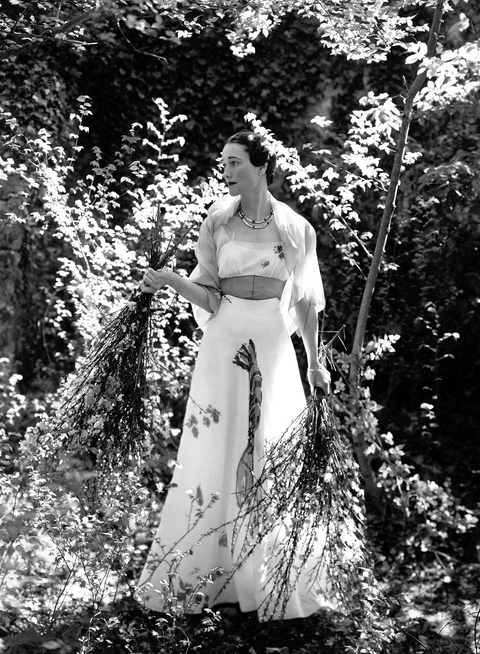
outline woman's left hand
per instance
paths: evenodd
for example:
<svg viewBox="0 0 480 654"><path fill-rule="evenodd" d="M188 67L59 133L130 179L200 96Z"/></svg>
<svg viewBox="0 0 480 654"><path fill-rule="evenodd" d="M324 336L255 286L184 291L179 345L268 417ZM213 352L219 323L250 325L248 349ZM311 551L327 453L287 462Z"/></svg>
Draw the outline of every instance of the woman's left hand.
<svg viewBox="0 0 480 654"><path fill-rule="evenodd" d="M331 376L329 371L321 363L316 366L312 366L308 368L307 376L308 380L311 390L315 387L320 387L327 396L330 392Z"/></svg>

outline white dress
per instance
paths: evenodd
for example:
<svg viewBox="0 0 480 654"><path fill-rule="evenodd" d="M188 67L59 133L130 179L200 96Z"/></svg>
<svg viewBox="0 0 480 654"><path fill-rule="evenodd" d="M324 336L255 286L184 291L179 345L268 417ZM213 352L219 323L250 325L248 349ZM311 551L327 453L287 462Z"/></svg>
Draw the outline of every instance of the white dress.
<svg viewBox="0 0 480 654"><path fill-rule="evenodd" d="M257 611L261 620L306 617L328 603L325 593L326 583L323 575L316 574L314 581L309 574L316 560L299 562L304 571L282 609L275 600L278 589L271 586L270 573L281 555L281 534L278 528L261 541L246 559L243 555L248 534L236 522L242 498L242 488L249 484L248 460L256 478L260 473L266 448L282 435L305 406L305 397L293 346L278 299L248 300L226 295L219 302L213 317L206 324L193 376L175 472L149 556L139 582L139 597L147 608L168 613L175 604L180 604L189 612L200 612L203 607L227 603L238 603L242 612ZM256 244L237 241L233 232L222 225L217 230L225 230L216 253L219 279L244 275L265 276L284 281L289 277L281 242ZM255 431L252 439L252 392L257 394ZM323 544L319 534L319 555ZM250 372L244 362L249 358Z"/></svg>

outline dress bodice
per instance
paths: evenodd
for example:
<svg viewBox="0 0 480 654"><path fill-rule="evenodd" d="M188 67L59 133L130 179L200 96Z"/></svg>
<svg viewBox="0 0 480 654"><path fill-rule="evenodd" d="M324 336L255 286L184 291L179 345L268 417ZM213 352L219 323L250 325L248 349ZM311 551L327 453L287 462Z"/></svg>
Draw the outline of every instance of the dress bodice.
<svg viewBox="0 0 480 654"><path fill-rule="evenodd" d="M218 274L220 278L225 278L252 275L277 279L286 282L288 275L281 241L259 243L236 240L234 236L220 244L217 251Z"/></svg>
<svg viewBox="0 0 480 654"><path fill-rule="evenodd" d="M325 303L322 282L317 258L315 230L309 222L285 204L276 200L273 196L269 196L274 210L273 226L277 233L271 236L279 241L271 246L281 246L286 271L278 269L275 274L270 266L274 260L278 266L280 261L274 259L268 243L255 246L263 250L262 254L267 255L263 260L257 261L260 265L260 275L268 281L267 275L278 274L278 279L285 284L280 301L282 312L290 334L304 327L305 307L311 307L316 312L322 309ZM238 207L239 197L224 196L216 201L208 210L208 215L200 226L199 235L195 251L198 264L189 276L191 281L204 287L208 297L208 309L193 305L193 311L197 324L202 329L215 317L221 303L222 295L222 280L224 275L234 276L245 275L244 266L247 249L252 250L252 245L240 245L233 235L235 212ZM255 236L262 237L268 235L264 232ZM241 247L244 255L239 256ZM262 267L267 260L270 264ZM226 245L232 240L236 243ZM256 272L250 276L256 278ZM249 256L255 254L250 251Z"/></svg>

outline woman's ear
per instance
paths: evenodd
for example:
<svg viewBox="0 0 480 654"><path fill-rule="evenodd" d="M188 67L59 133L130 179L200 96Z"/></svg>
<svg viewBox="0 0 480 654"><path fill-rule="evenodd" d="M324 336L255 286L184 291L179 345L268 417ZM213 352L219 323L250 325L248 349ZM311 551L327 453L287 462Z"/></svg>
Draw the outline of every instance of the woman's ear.
<svg viewBox="0 0 480 654"><path fill-rule="evenodd" d="M268 162L260 166L259 167L259 175L265 175L267 170L268 164Z"/></svg>

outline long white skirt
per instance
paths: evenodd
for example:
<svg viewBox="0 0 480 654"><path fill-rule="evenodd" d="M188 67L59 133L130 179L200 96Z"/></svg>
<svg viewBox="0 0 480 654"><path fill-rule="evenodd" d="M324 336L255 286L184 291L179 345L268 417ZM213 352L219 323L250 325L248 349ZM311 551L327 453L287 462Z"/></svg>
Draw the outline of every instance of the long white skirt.
<svg viewBox="0 0 480 654"><path fill-rule="evenodd" d="M233 361L241 346L253 341L262 381L261 416L255 432L253 447L254 478L260 474L266 449L280 437L304 408L306 402L294 349L283 320L278 299L248 300L228 296L223 298L216 317L207 324L202 340L193 376L176 467L156 535L139 583L139 597L147 608L168 613L176 604L193 613L218 604L238 603L242 612L257 611L261 620L304 617L329 604L325 597L325 574L316 572L313 583L311 572L319 561L298 561L294 569L303 571L296 580L287 604L280 610L275 599L279 589L272 587L270 569L281 556L282 532L278 528L257 544L246 560L235 520L239 512L237 476L240 461L248 445L250 380L248 371ZM319 534L317 556L321 556L322 538Z"/></svg>

